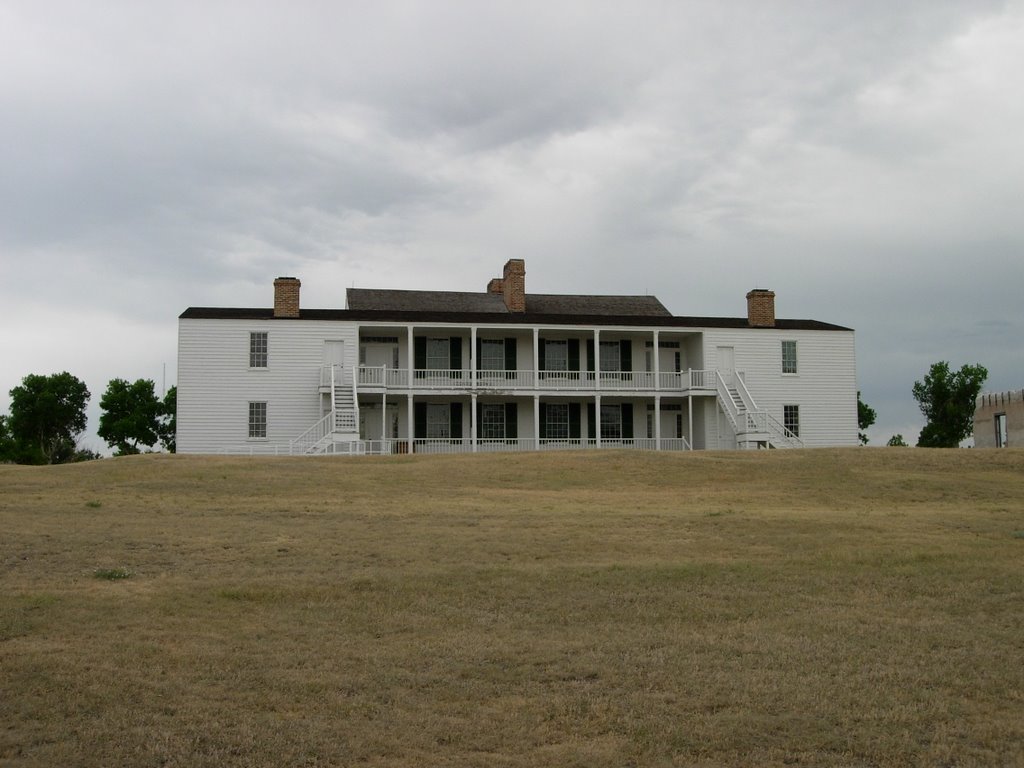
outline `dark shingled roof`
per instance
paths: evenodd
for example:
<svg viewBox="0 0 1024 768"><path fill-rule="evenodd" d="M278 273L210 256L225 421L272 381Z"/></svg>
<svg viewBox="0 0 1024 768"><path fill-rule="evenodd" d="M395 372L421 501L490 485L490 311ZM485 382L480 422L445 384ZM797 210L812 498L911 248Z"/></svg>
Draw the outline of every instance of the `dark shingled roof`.
<svg viewBox="0 0 1024 768"><path fill-rule="evenodd" d="M501 294L442 291L427 291L348 288L347 293L347 308L355 311L376 310L430 312L508 313Z"/></svg>
<svg viewBox="0 0 1024 768"><path fill-rule="evenodd" d="M510 314L500 294L440 291L384 290L349 288L347 292L347 307L353 311L452 312ZM525 313L513 313L520 316L549 315L566 315L612 317L668 317L672 315L654 296L611 296L527 294Z"/></svg>
<svg viewBox="0 0 1024 768"><path fill-rule="evenodd" d="M562 314L471 312L310 309L301 309L299 320L390 322L426 324L430 323L568 326L632 326L678 328L748 328L753 331L790 330L852 331L850 328L813 320L777 319L774 327L750 327L747 318L658 316L570 315ZM180 319L258 320L288 321L288 317L275 320L272 308L226 308L190 307L180 315Z"/></svg>

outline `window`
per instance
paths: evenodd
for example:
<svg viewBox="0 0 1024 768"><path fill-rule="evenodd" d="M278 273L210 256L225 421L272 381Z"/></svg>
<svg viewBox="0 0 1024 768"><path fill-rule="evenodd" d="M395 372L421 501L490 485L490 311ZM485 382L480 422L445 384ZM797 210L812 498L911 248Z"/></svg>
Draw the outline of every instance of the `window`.
<svg viewBox="0 0 1024 768"><path fill-rule="evenodd" d="M782 341L782 373L787 374L793 374L797 373L797 341Z"/></svg>
<svg viewBox="0 0 1024 768"><path fill-rule="evenodd" d="M447 439L451 437L451 416L449 404L444 404L428 403L426 410L426 439Z"/></svg>
<svg viewBox="0 0 1024 768"><path fill-rule="evenodd" d="M266 368L268 364L268 332L250 332L250 353L249 368Z"/></svg>
<svg viewBox="0 0 1024 768"><path fill-rule="evenodd" d="M565 340L545 340L545 351L544 366L546 371L568 371L568 342Z"/></svg>
<svg viewBox="0 0 1024 768"><path fill-rule="evenodd" d="M248 437L251 439L265 439L267 436L267 402L248 402Z"/></svg>
<svg viewBox="0 0 1024 768"><path fill-rule="evenodd" d="M783 405L783 425L794 436L798 437L800 433L799 410L799 405Z"/></svg>
<svg viewBox="0 0 1024 768"><path fill-rule="evenodd" d="M569 405L565 403L549 403L546 407L546 418L545 437L548 439L569 439Z"/></svg>
<svg viewBox="0 0 1024 768"><path fill-rule="evenodd" d="M451 347L449 338L428 338L426 344L426 368L429 370L450 370L450 355Z"/></svg>
<svg viewBox="0 0 1024 768"><path fill-rule="evenodd" d="M621 370L621 347L619 342L614 341L612 342L600 342L599 348L600 370L610 372L617 372Z"/></svg>
<svg viewBox="0 0 1024 768"><path fill-rule="evenodd" d="M601 404L600 418L601 436L602 440L621 440L623 435L622 424L622 410L620 405L607 405Z"/></svg>
<svg viewBox="0 0 1024 768"><path fill-rule="evenodd" d="M480 437L483 439L504 439L506 434L505 425L505 417L506 413L505 404L482 404L480 410L481 423L480 426Z"/></svg>
<svg viewBox="0 0 1024 768"><path fill-rule="evenodd" d="M496 371L501 371L505 370L505 341L501 339L494 340L484 339L481 342L480 364L479 370Z"/></svg>
<svg viewBox="0 0 1024 768"><path fill-rule="evenodd" d="M995 432L995 444L997 448L1007 447L1007 413L999 413L994 416Z"/></svg>

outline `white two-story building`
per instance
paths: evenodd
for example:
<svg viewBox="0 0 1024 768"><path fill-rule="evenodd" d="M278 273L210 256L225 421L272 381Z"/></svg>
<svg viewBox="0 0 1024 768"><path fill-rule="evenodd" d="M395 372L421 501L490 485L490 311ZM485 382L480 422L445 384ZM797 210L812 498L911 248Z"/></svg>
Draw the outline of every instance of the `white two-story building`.
<svg viewBox="0 0 1024 768"><path fill-rule="evenodd" d="M750 290L745 318L674 317L655 297L528 294L523 260L509 260L502 274L481 293L348 289L346 310L301 308L299 279L281 277L274 282L274 307L265 309L189 308L179 318L177 449L183 453L303 454L514 451L574 448L629 448L675 450L858 445L854 334L851 329L817 321L776 319L772 291Z"/></svg>

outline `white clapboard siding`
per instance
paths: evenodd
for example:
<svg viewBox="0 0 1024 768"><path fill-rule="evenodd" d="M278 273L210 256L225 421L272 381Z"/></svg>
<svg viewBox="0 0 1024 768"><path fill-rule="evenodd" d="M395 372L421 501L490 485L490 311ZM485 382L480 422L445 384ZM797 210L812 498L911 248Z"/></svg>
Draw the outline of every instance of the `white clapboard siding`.
<svg viewBox="0 0 1024 768"><path fill-rule="evenodd" d="M345 341L345 365L349 368L356 364L358 349L356 325L344 322L272 319L258 320L199 319L179 319L177 449L183 453L287 453L290 442L322 417L321 398L318 390L326 340ZM267 405L267 440L249 440L248 435L248 405L250 401L265 401ZM250 369L249 364L249 334L253 331L266 331L268 335L268 366L264 369Z"/></svg>
<svg viewBox="0 0 1024 768"><path fill-rule="evenodd" d="M800 405L800 438L807 447L858 445L856 363L853 331L836 330L822 331L809 330L791 331L779 329L707 329L704 333L705 362L708 368L719 368L718 347L734 347L735 369L743 373L746 386L759 408L767 411L781 423L783 419L783 405ZM782 374L782 340L797 341L797 374Z"/></svg>

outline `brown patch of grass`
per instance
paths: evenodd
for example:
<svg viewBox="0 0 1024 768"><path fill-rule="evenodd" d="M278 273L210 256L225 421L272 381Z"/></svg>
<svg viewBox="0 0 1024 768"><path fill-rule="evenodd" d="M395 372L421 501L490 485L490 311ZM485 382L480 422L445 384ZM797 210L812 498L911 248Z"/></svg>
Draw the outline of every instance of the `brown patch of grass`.
<svg viewBox="0 0 1024 768"><path fill-rule="evenodd" d="M1024 762L1024 618L1020 572L1024 560L1024 453L1017 451L858 450L679 454L588 453L331 459L253 459L144 456L49 468L0 467L0 765L360 765L377 766L1006 765ZM131 574L129 579L98 580L97 571L117 567Z"/></svg>

